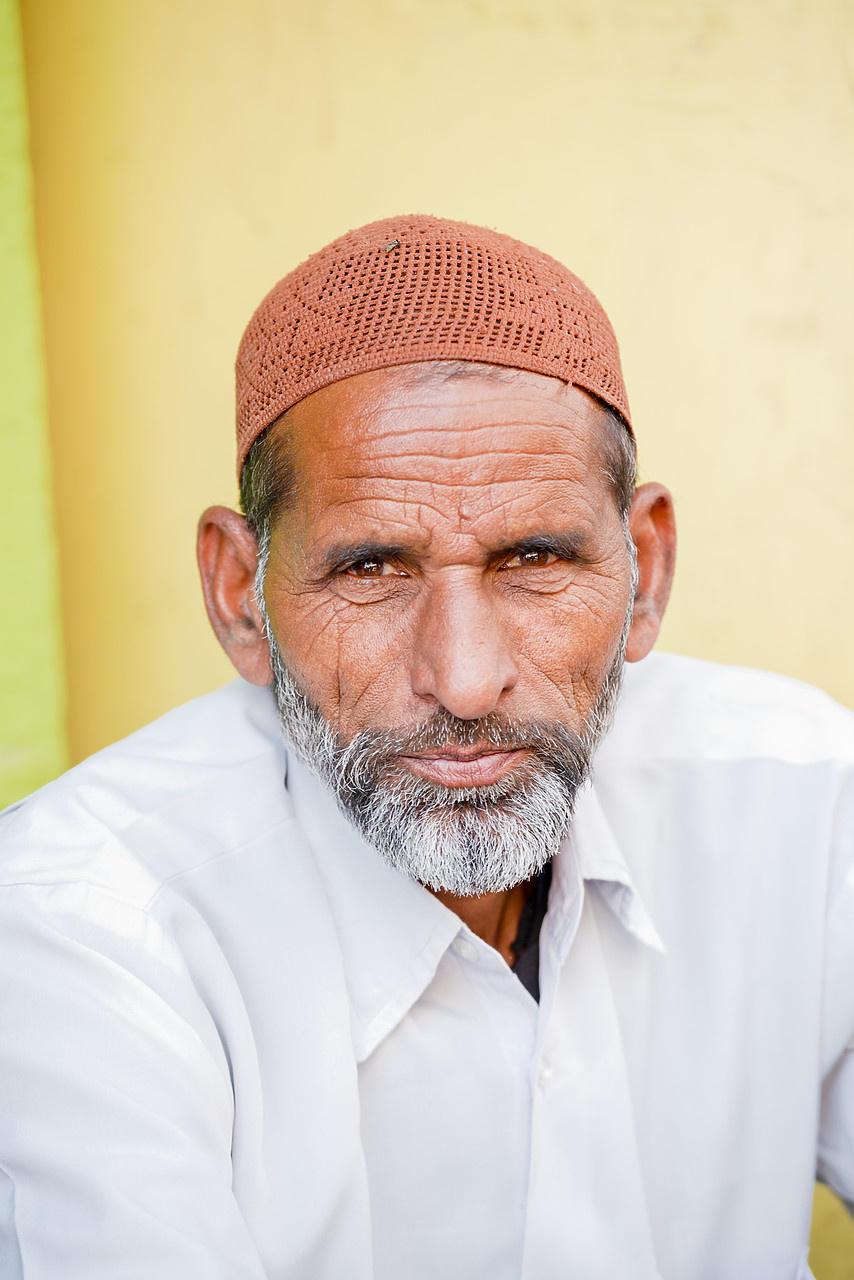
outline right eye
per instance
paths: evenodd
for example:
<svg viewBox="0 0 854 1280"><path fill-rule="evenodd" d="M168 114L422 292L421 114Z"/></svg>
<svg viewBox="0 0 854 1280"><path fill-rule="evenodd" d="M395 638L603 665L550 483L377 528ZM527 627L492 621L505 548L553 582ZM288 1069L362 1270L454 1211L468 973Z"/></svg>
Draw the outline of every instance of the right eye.
<svg viewBox="0 0 854 1280"><path fill-rule="evenodd" d="M344 570L345 574L351 576L362 579L371 578L379 578L385 576L393 571L388 563L379 559L368 558L351 564Z"/></svg>
<svg viewBox="0 0 854 1280"><path fill-rule="evenodd" d="M553 551L542 548L534 548L530 549L522 549L507 560L500 568L506 569L529 568L541 568L548 567L558 562L558 557Z"/></svg>

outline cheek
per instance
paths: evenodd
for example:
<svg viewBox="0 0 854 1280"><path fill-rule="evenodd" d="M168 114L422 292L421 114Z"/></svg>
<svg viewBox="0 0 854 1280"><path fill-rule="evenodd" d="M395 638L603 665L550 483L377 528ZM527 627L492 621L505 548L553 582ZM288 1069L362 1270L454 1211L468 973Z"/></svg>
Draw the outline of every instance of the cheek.
<svg viewBox="0 0 854 1280"><path fill-rule="evenodd" d="M349 715L358 708L367 714L400 700L400 685L407 675L407 658L404 637L406 628L386 610L354 605L328 596L282 593L269 608L272 627L285 664L311 699L326 717L346 728Z"/></svg>
<svg viewBox="0 0 854 1280"><path fill-rule="evenodd" d="M630 581L616 574L585 574L558 596L527 601L509 601L505 608L505 634L512 635L518 656L521 680L546 693L551 686L583 713L589 709L613 663L626 620L630 599Z"/></svg>
<svg viewBox="0 0 854 1280"><path fill-rule="evenodd" d="M503 593L503 608L509 618L515 614L522 628L537 634L541 643L559 635L567 642L575 641L581 650L591 643L595 644L604 640L617 622L621 625L628 608L630 597L630 573L627 565L609 563L605 565L573 569L557 592L514 590Z"/></svg>

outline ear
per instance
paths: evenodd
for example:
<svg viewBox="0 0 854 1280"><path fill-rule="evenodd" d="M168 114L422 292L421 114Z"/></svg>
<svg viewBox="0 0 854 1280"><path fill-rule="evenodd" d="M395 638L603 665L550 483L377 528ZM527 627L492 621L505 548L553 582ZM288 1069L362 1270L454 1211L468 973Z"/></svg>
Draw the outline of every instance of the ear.
<svg viewBox="0 0 854 1280"><path fill-rule="evenodd" d="M676 534L673 500L669 492L662 484L646 483L636 490L629 516L629 531L637 549L639 579L635 598L633 618L626 650L626 661L639 661L650 652L658 636L664 612L669 598L675 566Z"/></svg>
<svg viewBox="0 0 854 1280"><path fill-rule="evenodd" d="M269 649L254 591L254 580L258 562L257 541L242 515L226 507L217 506L206 509L198 523L197 555L205 603L210 621L216 635L238 673L251 683L264 686L272 682Z"/></svg>

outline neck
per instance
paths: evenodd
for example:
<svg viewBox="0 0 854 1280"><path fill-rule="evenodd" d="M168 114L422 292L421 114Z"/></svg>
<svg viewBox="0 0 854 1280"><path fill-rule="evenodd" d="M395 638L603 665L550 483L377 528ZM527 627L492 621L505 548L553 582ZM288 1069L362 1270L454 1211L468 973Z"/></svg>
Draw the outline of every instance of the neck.
<svg viewBox="0 0 854 1280"><path fill-rule="evenodd" d="M533 885L532 879L505 891L474 897L460 897L442 890L433 891L435 895L444 905L457 914L476 935L500 953L509 966L515 958L511 947L518 934L520 919Z"/></svg>

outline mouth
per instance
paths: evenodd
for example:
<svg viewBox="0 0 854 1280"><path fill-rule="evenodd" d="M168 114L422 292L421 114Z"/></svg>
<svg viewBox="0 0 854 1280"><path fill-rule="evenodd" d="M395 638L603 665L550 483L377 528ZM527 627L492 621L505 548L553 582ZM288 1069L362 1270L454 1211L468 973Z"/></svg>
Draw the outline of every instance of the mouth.
<svg viewBox="0 0 854 1280"><path fill-rule="evenodd" d="M449 748L413 755L404 755L399 758L402 765L418 776L447 787L463 787L484 786L497 782L513 769L528 753L525 749L502 749L484 745L480 747L455 749Z"/></svg>

